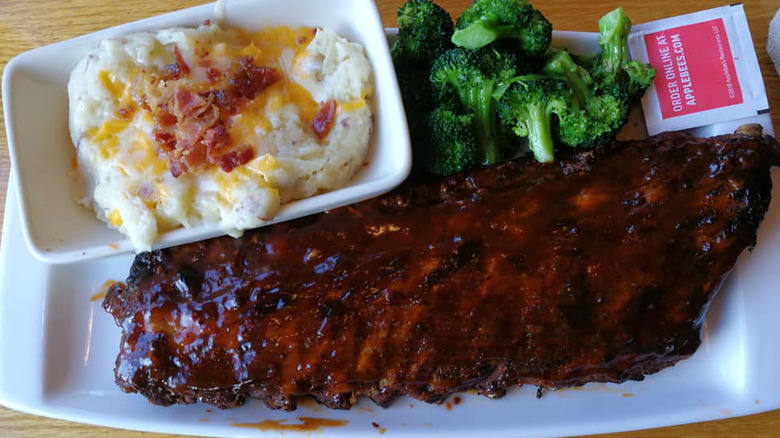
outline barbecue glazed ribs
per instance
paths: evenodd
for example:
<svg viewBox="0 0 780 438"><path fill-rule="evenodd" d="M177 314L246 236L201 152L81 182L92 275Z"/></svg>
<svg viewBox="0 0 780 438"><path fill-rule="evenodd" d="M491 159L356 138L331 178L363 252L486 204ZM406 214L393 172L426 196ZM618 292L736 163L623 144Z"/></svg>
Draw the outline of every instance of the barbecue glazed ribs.
<svg viewBox="0 0 780 438"><path fill-rule="evenodd" d="M770 203L770 167L780 162L777 143L772 137L734 135L703 139L670 132L642 141L619 143L589 152L561 151L559 162L547 166L525 158L438 181L411 182L380 198L306 218L249 232L240 239L225 237L138 255L126 284L113 286L103 304L123 330L115 372L117 384L125 391L141 393L155 404L207 402L224 408L242 404L247 397L259 398L272 408L295 409L298 397L310 395L331 408L349 408L364 394L384 407L401 395L438 403L454 391L472 390L498 398L513 384L530 384L555 388L594 381L620 382L653 373L691 355L700 344L700 329L707 304L743 250L755 244L757 229Z"/></svg>

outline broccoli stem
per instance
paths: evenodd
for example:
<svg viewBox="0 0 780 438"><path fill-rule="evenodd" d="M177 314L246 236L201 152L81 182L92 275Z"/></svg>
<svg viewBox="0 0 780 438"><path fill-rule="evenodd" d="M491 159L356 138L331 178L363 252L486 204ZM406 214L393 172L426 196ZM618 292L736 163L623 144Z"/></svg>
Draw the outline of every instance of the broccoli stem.
<svg viewBox="0 0 780 438"><path fill-rule="evenodd" d="M470 95L464 103L474 112L473 124L476 135L480 145L481 165L493 165L498 163L501 158L496 135L497 128L495 102L493 98L493 94L495 86L495 80L484 80L480 86L474 87L470 90Z"/></svg>
<svg viewBox="0 0 780 438"><path fill-rule="evenodd" d="M599 21L599 28L600 32L598 42L602 50L602 61L607 71L616 73L629 58L628 49L626 44L628 35L631 29L631 21L624 13L623 8L619 7L603 16Z"/></svg>
<svg viewBox="0 0 780 438"><path fill-rule="evenodd" d="M528 108L527 119L524 124L528 134L529 146L537 161L544 163L552 162L554 158L554 152L553 141L550 122L551 116L547 108L541 105L530 105Z"/></svg>
<svg viewBox="0 0 780 438"><path fill-rule="evenodd" d="M475 50L490 44L498 38L500 34L500 28L494 24L482 21L478 21L463 29L456 30L453 34L451 40L454 45L470 49Z"/></svg>

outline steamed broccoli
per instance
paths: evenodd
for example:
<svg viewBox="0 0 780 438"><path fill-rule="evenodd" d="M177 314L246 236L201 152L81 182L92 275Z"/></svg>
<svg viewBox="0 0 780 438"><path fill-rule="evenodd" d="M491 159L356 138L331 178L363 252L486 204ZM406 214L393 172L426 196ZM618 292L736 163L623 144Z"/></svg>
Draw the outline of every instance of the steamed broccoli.
<svg viewBox="0 0 780 438"><path fill-rule="evenodd" d="M527 0L476 0L467 8L457 20L456 31L452 36L452 41L455 45L471 49L481 48L499 39L510 39L516 42L520 50L529 55L539 55L544 53L549 46L551 39L552 25L541 13L530 5Z"/></svg>
<svg viewBox="0 0 780 438"><path fill-rule="evenodd" d="M561 50L553 55L542 70L548 76L562 81L571 94L566 108L558 111L559 122L557 130L557 138L563 144L574 147L591 147L612 140L624 125L629 113L630 97L621 87L613 85L603 85L596 83L586 69L575 63L567 51Z"/></svg>
<svg viewBox="0 0 780 438"><path fill-rule="evenodd" d="M418 148L415 152L415 158L426 172L440 176L448 176L474 167L479 164L478 158L479 148L472 130L472 115L463 116L457 115L448 109L441 107L431 112L426 119L427 137L427 144L425 148Z"/></svg>
<svg viewBox="0 0 780 438"><path fill-rule="evenodd" d="M644 64L637 61L630 61L628 50L628 37L631 27L631 21L624 13L623 8L617 8L602 17L599 21L599 35L598 42L601 48L601 54L593 61L592 74L600 82L606 84L617 84L622 87L631 98L640 96L652 82L656 71L648 64Z"/></svg>
<svg viewBox="0 0 780 438"><path fill-rule="evenodd" d="M458 19L454 27L448 13L430 0L409 0L398 10L399 38L391 49L412 137L416 168L435 175L448 175L480 165L493 165L513 155L514 149L525 137L538 162L553 161L555 146L591 147L613 139L627 120L631 101L643 93L653 80L655 71L648 65L629 60L627 41L631 23L619 7L599 20L601 53L587 57L574 57L563 49L550 49L551 23L526 0L474 0Z"/></svg>
<svg viewBox="0 0 780 438"><path fill-rule="evenodd" d="M604 100L608 105L603 106L604 110L595 115L582 110L573 110L570 106L556 112L559 120L555 133L559 142L564 145L574 147L593 147L612 141L621 130L627 119L629 112L628 100L618 98L610 98L608 94Z"/></svg>
<svg viewBox="0 0 780 438"><path fill-rule="evenodd" d="M552 162L554 155L554 146L552 134L553 113L563 111L567 105L567 95L563 82L540 75L529 75L522 77L514 78L512 83L502 95L498 104L498 112L503 123L512 127L515 134L521 137L528 137L529 147L537 161L544 163Z"/></svg>
<svg viewBox="0 0 780 438"><path fill-rule="evenodd" d="M480 149L479 162L484 165L492 165L498 163L503 157L502 144L499 131L496 110L496 103L492 95L499 84L514 77L517 73L517 61L513 55L490 48L486 48L475 51L462 48L456 48L445 52L436 59L431 69L431 80L435 101L459 114L467 114L473 116L472 127Z"/></svg>

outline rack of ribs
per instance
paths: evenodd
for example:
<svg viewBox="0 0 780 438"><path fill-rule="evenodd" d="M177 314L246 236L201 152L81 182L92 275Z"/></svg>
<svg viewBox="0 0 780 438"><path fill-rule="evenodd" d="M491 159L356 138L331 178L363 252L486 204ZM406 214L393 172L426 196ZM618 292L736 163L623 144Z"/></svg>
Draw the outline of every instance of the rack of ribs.
<svg viewBox="0 0 780 438"><path fill-rule="evenodd" d="M224 237L137 255L126 283L112 286L103 304L123 331L115 371L116 382L124 391L140 393L157 405L203 401L223 408L241 405L248 397L262 399L269 407L292 410L300 397L311 396L330 408L350 408L364 395L384 407L403 394L429 402L440 402L453 392L469 390L499 398L513 385L529 384L552 388L588 383L638 380L692 355L700 344L700 331L707 305L742 252L756 244L757 230L771 201L770 167L780 163L777 141L766 135L731 135L702 139L679 133L667 133L642 141L619 142L589 151L560 151L558 162L545 166L524 158L440 180L412 181L379 198L305 218L248 232L241 238Z"/></svg>

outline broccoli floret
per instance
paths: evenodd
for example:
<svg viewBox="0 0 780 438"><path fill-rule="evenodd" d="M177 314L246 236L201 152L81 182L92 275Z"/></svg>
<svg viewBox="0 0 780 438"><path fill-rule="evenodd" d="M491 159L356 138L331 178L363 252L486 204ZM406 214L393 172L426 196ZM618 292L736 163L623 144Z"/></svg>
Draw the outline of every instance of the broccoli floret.
<svg viewBox="0 0 780 438"><path fill-rule="evenodd" d="M422 169L431 174L441 176L448 176L474 167L479 164L478 160L479 148L472 130L472 115L457 115L448 109L440 107L431 112L426 119L426 126L428 135L426 147L416 149L415 154L415 160L420 163Z"/></svg>
<svg viewBox="0 0 780 438"><path fill-rule="evenodd" d="M517 75L535 74L541 71L547 60L547 56L544 54L531 56L521 50L515 42L511 40L499 40L490 44L489 48L493 49L499 52L513 56L516 61L516 67Z"/></svg>
<svg viewBox="0 0 780 438"><path fill-rule="evenodd" d="M575 103L580 107L584 107L592 95L593 81L587 70L574 62L569 53L565 50L560 49L555 51L542 70L545 75L564 81L571 90L575 99Z"/></svg>
<svg viewBox="0 0 780 438"><path fill-rule="evenodd" d="M516 75L517 62L514 55L489 48L485 48L475 51L462 48L456 48L445 52L433 62L430 78L435 98L438 103L460 114L468 114L472 116L472 125L480 150L479 162L484 165L494 165L502 159L501 141L498 128L496 105L493 95L496 88L503 81L509 80Z"/></svg>
<svg viewBox="0 0 780 438"><path fill-rule="evenodd" d="M442 8L429 0L410 0L398 9L398 19L399 31L398 38L392 48L393 59L400 56L405 56L428 65L442 52L452 47L451 38L454 28L451 16Z"/></svg>
<svg viewBox="0 0 780 438"><path fill-rule="evenodd" d="M471 49L478 49L500 39L510 39L516 41L520 50L529 55L541 55L548 49L551 40L552 26L541 12L535 9L525 0L475 0L462 14L458 19L456 25L456 31L452 36L452 41L455 45Z"/></svg>
<svg viewBox="0 0 780 438"><path fill-rule="evenodd" d="M410 128L413 129L420 123L424 115L432 110L433 106L432 101L432 92L431 85L428 79L430 75L430 66L421 65L418 61L408 56L399 56L394 59L394 65L401 95Z"/></svg>
<svg viewBox="0 0 780 438"><path fill-rule="evenodd" d="M593 61L592 72L597 81L606 84L618 84L623 87L631 98L640 96L652 82L656 72L650 65L629 60L628 45L628 38L631 28L631 21L625 14L622 8L617 8L602 17L599 21L599 35L598 42L601 48L601 54Z"/></svg>
<svg viewBox="0 0 780 438"><path fill-rule="evenodd" d="M656 70L649 64L642 63L637 61L630 61L623 66L624 71L628 77L628 81L626 84L625 88L631 99L637 98L642 96L647 88L652 84L656 73Z"/></svg>
<svg viewBox="0 0 780 438"><path fill-rule="evenodd" d="M566 108L557 112L559 119L557 138L563 144L574 147L591 147L612 140L624 125L629 113L630 98L620 86L600 86L594 82L587 70L574 62L568 52L563 50L555 52L542 71L548 76L562 81L570 93Z"/></svg>
<svg viewBox="0 0 780 438"><path fill-rule="evenodd" d="M575 110L570 106L556 112L559 120L556 132L556 136L560 143L572 147L594 147L612 141L621 130L627 119L629 112L628 99L608 94L604 94L595 99L591 100L587 110Z"/></svg>
<svg viewBox="0 0 780 438"><path fill-rule="evenodd" d="M512 83L500 98L498 105L498 112L503 123L512 127L515 134L521 137L528 137L529 147L537 161L544 163L551 162L554 158L554 147L552 133L552 114L565 110L567 103L566 91L562 82L539 75L530 75L523 77L515 78Z"/></svg>
<svg viewBox="0 0 780 438"><path fill-rule="evenodd" d="M398 9L399 34L391 52L413 142L413 149L428 147L422 143L426 134L424 120L426 114L433 109L431 85L429 80L431 63L444 51L453 47L450 39L454 28L452 20L446 11L431 1L425 0L410 0Z"/></svg>

